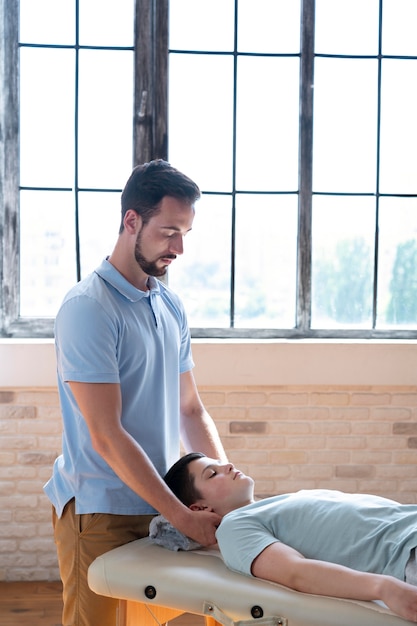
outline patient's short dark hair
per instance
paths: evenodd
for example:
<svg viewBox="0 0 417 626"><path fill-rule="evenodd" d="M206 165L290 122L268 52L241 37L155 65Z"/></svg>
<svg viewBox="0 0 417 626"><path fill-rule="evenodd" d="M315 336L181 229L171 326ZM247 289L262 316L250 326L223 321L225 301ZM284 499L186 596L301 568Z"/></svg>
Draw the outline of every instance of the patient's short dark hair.
<svg viewBox="0 0 417 626"><path fill-rule="evenodd" d="M201 496L200 492L195 488L194 479L188 468L190 461L207 456L199 452L193 452L183 456L175 463L171 467L165 475L164 480L179 500L187 506L195 503Z"/></svg>

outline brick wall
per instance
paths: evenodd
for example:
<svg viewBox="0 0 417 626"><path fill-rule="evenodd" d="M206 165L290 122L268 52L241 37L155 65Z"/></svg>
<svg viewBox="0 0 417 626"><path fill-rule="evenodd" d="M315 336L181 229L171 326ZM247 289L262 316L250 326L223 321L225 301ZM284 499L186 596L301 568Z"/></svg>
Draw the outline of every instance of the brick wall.
<svg viewBox="0 0 417 626"><path fill-rule="evenodd" d="M256 492L260 497L303 488L328 488L379 494L407 503L417 503L417 386L256 386L226 387L199 386L202 398L216 422L231 461L256 479ZM50 505L42 491L42 485L49 478L52 464L60 449L61 422L56 388L20 388L0 390L0 580L56 580L58 574L50 520L51 516Z"/></svg>
<svg viewBox="0 0 417 626"><path fill-rule="evenodd" d="M52 465L61 448L61 421L58 403L58 395L56 389L28 389L20 388L16 390L0 390L0 580L57 580L59 576L51 530L51 507L41 488L50 475Z"/></svg>
<svg viewBox="0 0 417 626"><path fill-rule="evenodd" d="M256 479L256 494L261 497L306 488L328 488L351 492L369 492L393 498L405 503L417 503L417 387L344 387L292 386L288 387L260 387L248 389L200 390L204 401L215 419L231 461Z"/></svg>

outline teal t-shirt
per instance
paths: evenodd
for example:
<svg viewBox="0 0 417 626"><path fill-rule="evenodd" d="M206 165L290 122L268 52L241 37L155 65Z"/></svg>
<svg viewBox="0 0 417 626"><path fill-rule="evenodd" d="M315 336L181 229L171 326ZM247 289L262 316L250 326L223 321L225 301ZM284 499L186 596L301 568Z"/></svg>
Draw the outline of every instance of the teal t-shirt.
<svg viewBox="0 0 417 626"><path fill-rule="evenodd" d="M251 576L251 566L255 558L268 546L279 541L297 550L305 557L339 564L361 571L391 575L404 581L405 567L411 551L417 544L417 505L403 505L385 498L363 494L349 494L331 490L302 490L298 492L268 498L235 510L224 517L216 533L220 551L229 569Z"/></svg>

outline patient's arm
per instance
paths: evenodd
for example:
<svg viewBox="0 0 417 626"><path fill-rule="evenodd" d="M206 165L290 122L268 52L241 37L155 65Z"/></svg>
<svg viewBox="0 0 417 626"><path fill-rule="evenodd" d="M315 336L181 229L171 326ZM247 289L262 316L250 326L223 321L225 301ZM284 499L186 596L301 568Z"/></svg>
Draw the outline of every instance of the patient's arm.
<svg viewBox="0 0 417 626"><path fill-rule="evenodd" d="M251 573L256 577L278 583L301 592L313 594L367 601L376 600L381 600L393 611L406 619L417 622L417 588L392 577L361 572L335 564L306 558L294 549L279 542L276 542L267 547L252 563Z"/></svg>

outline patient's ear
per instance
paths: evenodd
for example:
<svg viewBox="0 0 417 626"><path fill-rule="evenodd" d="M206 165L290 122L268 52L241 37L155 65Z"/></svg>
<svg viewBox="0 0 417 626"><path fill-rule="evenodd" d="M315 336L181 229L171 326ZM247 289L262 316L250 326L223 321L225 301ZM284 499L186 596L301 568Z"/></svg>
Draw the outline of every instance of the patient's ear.
<svg viewBox="0 0 417 626"><path fill-rule="evenodd" d="M193 511L202 511L204 510L213 512L213 509L207 506L202 504L201 504L196 503L192 504L188 507Z"/></svg>

